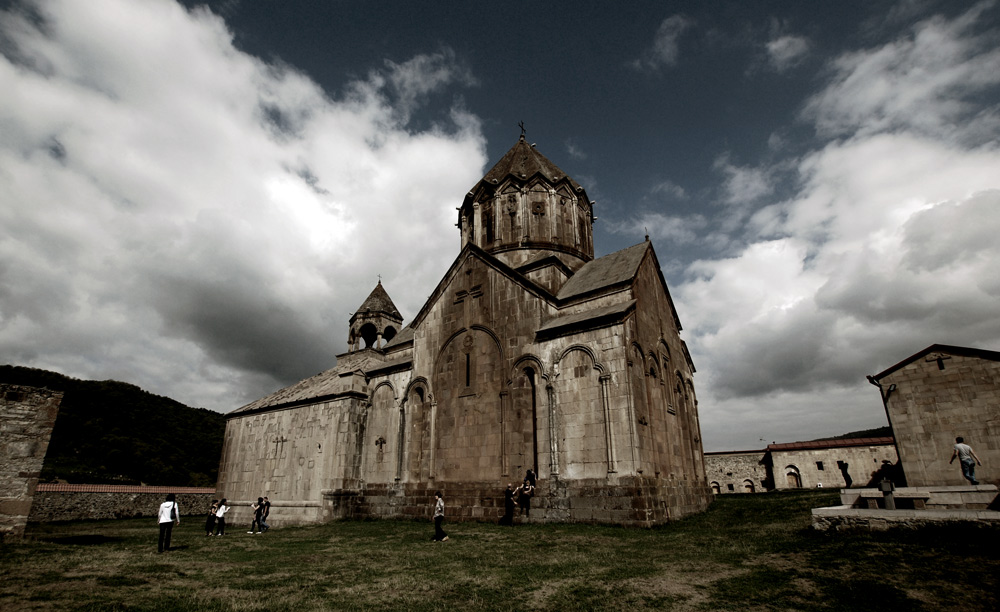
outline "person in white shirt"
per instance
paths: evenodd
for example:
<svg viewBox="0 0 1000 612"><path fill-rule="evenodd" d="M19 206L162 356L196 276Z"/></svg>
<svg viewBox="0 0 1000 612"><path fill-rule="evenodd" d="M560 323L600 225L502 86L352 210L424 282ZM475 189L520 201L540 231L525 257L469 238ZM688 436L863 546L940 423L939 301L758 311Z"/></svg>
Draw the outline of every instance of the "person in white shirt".
<svg viewBox="0 0 1000 612"><path fill-rule="evenodd" d="M959 436L956 440L952 457L948 464L953 463L956 458L959 458L963 475L973 486L979 484L975 477L975 465L982 465L981 461L970 446L964 443L963 437Z"/></svg>
<svg viewBox="0 0 1000 612"><path fill-rule="evenodd" d="M216 535L221 536L225 535L225 513L229 511L230 507L226 505L227 499L223 498L219 503L216 513L217 521L217 528Z"/></svg>
<svg viewBox="0 0 1000 612"><path fill-rule="evenodd" d="M171 493L166 496L166 500L160 505L158 512L159 535L158 548L159 553L170 550L170 543L174 522L179 525L180 521L180 515L179 508L175 500L175 495Z"/></svg>

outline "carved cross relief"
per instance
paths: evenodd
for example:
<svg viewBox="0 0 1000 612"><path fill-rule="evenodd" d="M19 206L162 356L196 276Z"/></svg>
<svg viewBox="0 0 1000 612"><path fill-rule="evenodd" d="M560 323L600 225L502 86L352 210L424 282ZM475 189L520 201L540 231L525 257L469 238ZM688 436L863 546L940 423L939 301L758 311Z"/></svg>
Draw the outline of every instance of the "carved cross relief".
<svg viewBox="0 0 1000 612"><path fill-rule="evenodd" d="M925 359L926 362L936 361L938 366L938 370L944 370L945 368L944 360L951 359L951 356L946 354L940 353L933 353L935 354L928 355Z"/></svg>

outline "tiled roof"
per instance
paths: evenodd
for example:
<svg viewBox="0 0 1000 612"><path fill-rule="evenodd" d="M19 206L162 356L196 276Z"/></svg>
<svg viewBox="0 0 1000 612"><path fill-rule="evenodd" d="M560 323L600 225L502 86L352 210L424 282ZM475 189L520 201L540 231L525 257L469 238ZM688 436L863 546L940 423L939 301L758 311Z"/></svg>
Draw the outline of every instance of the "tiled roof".
<svg viewBox="0 0 1000 612"><path fill-rule="evenodd" d="M538 336L543 337L558 335L558 330L570 330L578 328L589 328L608 321L620 320L622 315L630 311L636 305L636 300L632 299L621 303L603 307L595 308L580 312L555 317L545 322L537 331Z"/></svg>
<svg viewBox="0 0 1000 612"><path fill-rule="evenodd" d="M561 301L620 283L629 281L634 277L643 258L652 243L645 241L591 261L586 264L569 279L563 286L557 296Z"/></svg>
<svg viewBox="0 0 1000 612"><path fill-rule="evenodd" d="M355 371L364 371L382 364L384 358L373 350L368 349L338 356L338 362L335 367L287 387L235 410L228 414L253 411L258 409L288 405L345 392L349 385L345 384L342 375Z"/></svg>
<svg viewBox="0 0 1000 612"><path fill-rule="evenodd" d="M820 440L799 442L776 444L771 444L767 446L767 451L808 450L812 450L832 448L862 446L866 446L889 445L894 443L894 438L890 436L885 437L861 438L826 440Z"/></svg>
<svg viewBox="0 0 1000 612"><path fill-rule="evenodd" d="M144 486L128 485L84 484L49 483L39 483L36 488L36 492L72 492L95 493L141 493L164 494L170 493L181 494L212 494L216 493L216 488L196 487Z"/></svg>

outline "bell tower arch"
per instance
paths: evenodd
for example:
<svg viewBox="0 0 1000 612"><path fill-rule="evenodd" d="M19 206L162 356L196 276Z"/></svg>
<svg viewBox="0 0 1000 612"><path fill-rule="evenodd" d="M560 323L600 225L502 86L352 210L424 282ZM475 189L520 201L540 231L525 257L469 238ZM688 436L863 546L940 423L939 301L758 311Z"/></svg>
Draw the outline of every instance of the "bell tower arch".
<svg viewBox="0 0 1000 612"><path fill-rule="evenodd" d="M379 280L377 285L355 313L351 317L349 322L350 326L348 345L351 352L368 348L380 349L396 335L402 326L402 317Z"/></svg>

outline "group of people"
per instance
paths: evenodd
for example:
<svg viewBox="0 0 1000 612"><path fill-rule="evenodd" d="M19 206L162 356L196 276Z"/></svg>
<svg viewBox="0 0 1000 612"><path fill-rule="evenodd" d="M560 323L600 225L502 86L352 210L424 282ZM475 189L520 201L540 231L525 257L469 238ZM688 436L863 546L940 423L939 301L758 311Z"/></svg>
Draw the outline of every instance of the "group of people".
<svg viewBox="0 0 1000 612"><path fill-rule="evenodd" d="M251 523L249 534L259 534L268 530L269 526L266 521L270 510L270 503L267 496L257 498L259 499L250 507L254 512L254 516Z"/></svg>
<svg viewBox="0 0 1000 612"><path fill-rule="evenodd" d="M522 515L527 519L530 515L530 505L531 499L534 495L536 480L533 470L528 469L524 479L520 486L515 489L512 483L509 482L504 492L504 505L505 513L498 523L502 525L514 526L514 515L515 507L519 507Z"/></svg>
<svg viewBox="0 0 1000 612"><path fill-rule="evenodd" d="M232 508L226 504L228 499L224 498L220 500L213 500L207 514L205 526L206 536L224 536L226 527L225 515ZM262 533L269 528L266 520L269 515L271 505L267 497L259 497L257 501L251 505L254 515L248 533Z"/></svg>
<svg viewBox="0 0 1000 612"><path fill-rule="evenodd" d="M533 470L528 469L522 484L515 489L509 482L504 492L504 514L499 524L513 526L515 507L519 507L524 518L530 517L530 503L535 491L536 477ZM158 548L161 553L169 549L173 525L180 523L180 511L176 502L175 494L170 493L159 507L158 516L160 530ZM972 485L978 485L974 471L976 464L983 465L975 453L964 441L962 437L957 437L950 463L958 458L962 466L963 475ZM225 515L230 509L226 498L219 500L213 500L205 524L206 536L225 536ZM249 534L261 534L269 529L267 522L271 505L267 496L260 498L250 506L254 513L250 528ZM448 541L448 536L442 528L445 506L442 493L436 490L433 517L435 528L434 541Z"/></svg>

